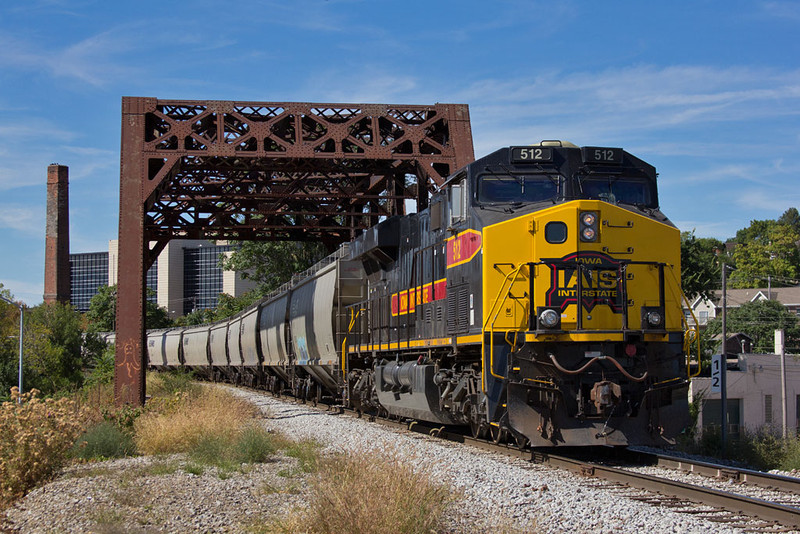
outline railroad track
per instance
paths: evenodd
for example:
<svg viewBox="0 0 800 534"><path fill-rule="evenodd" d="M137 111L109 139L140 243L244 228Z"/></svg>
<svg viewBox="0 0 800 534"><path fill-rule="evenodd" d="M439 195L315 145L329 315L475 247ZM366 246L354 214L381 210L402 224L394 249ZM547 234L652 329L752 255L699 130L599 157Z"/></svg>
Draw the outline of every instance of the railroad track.
<svg viewBox="0 0 800 534"><path fill-rule="evenodd" d="M617 449L607 449L608 454L599 454L593 449L595 459L588 460L584 449L572 456L570 452L521 449L511 444L499 443L475 438L427 423L369 416L370 420L382 425L403 429L450 441L462 443L492 452L570 471L588 479L594 479L605 489L617 492L627 498L674 509L679 512L697 515L705 519L750 532L800 532L800 479L767 473L658 454L626 450L622 456ZM656 466L778 491L793 498L789 504L756 498L736 493L637 472L629 467L611 466L609 462ZM321 410L336 411L358 417L363 415L338 406L312 404Z"/></svg>
<svg viewBox="0 0 800 534"><path fill-rule="evenodd" d="M794 497L792 505L770 501L703 486L650 475L581 458L580 453L573 457L547 451L520 449L511 444L496 443L449 431L445 428L420 423L370 417L375 422L477 447L489 451L567 470L587 478L594 478L605 484L606 489L626 493L625 497L657 505L666 506L683 513L696 514L708 520L754 532L800 532L800 479L750 470L663 455L633 451L620 457L619 450L603 457L607 461L612 458L657 466L779 491Z"/></svg>

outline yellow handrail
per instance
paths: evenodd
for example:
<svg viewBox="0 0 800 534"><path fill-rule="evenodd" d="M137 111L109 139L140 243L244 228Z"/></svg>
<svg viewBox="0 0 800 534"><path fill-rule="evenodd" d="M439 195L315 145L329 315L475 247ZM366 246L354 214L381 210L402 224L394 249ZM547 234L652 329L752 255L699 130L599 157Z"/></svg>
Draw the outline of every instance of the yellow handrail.
<svg viewBox="0 0 800 534"><path fill-rule="evenodd" d="M691 315L694 322L695 327L690 327L686 319L685 315L681 312L681 321L684 328L684 350L687 356L687 374L688 378L698 377L701 372L702 368L700 350L700 337L696 327L700 324L691 307L691 304L685 294L682 290L681 286L672 270L669 271L681 297ZM697 362L698 368L696 373L692 374L690 370L691 352L691 344L696 341L697 355Z"/></svg>
<svg viewBox="0 0 800 534"><path fill-rule="evenodd" d="M346 349L347 336L345 336L342 342L341 361L341 369L343 381L345 385L347 384L346 375L346 365L347 347ZM354 308L350 308L351 317L348 329L348 334L351 332L355 324L356 320L359 316L362 310L360 309L356 312Z"/></svg>
<svg viewBox="0 0 800 534"><path fill-rule="evenodd" d="M526 264L521 264L510 271L505 277L498 292L498 297L486 317L483 327L483 341L485 344L485 334L488 330L489 334L494 334L494 325L499 313L499 307L507 300L510 293L510 289L517 280L517 276L522 268ZM490 347L489 370L491 375L496 378L502 379L506 376L499 375L494 372L493 352L494 344L492 335L490 335ZM482 366L482 389L485 394L486 391L486 381L485 366ZM505 285L511 280L507 291ZM502 298L500 296L506 293Z"/></svg>

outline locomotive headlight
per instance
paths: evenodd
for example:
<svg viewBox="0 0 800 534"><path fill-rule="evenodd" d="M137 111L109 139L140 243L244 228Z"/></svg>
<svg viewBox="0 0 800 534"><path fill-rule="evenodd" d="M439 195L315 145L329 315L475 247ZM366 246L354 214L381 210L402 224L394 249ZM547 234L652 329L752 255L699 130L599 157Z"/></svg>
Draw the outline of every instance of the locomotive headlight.
<svg viewBox="0 0 800 534"><path fill-rule="evenodd" d="M597 212L590 212L581 212L579 216L580 226L580 236L582 241L589 242L597 241L598 235L598 217Z"/></svg>
<svg viewBox="0 0 800 534"><path fill-rule="evenodd" d="M661 325L663 321L663 315L658 311L649 311L646 316L648 324L652 327L657 327Z"/></svg>
<svg viewBox="0 0 800 534"><path fill-rule="evenodd" d="M559 325L560 320L560 316L555 310L551 309L545 309L540 312L539 317L539 325L546 328L554 328Z"/></svg>

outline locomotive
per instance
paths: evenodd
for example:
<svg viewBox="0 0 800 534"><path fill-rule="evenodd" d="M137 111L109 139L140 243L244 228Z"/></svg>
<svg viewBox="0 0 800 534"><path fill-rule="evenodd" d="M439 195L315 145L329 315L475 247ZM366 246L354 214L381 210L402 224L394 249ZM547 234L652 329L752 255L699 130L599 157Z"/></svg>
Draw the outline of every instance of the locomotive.
<svg viewBox="0 0 800 534"><path fill-rule="evenodd" d="M536 145L504 147L453 173L419 213L387 218L259 303L222 323L148 332L148 362L152 369L188 368L215 380L223 379L280 392L288 389L306 400L331 402L365 413L469 428L472 434L532 447L670 445L688 423L688 385L680 281L680 232L659 210L655 167L617 147L579 147L567 142L545 141Z"/></svg>

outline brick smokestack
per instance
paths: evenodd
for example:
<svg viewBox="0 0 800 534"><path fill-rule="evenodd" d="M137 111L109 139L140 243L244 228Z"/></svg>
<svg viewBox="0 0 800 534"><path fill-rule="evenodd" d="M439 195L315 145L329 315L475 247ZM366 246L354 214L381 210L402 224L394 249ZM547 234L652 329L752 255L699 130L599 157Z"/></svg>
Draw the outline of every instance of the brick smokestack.
<svg viewBox="0 0 800 534"><path fill-rule="evenodd" d="M60 302L69 304L71 295L70 278L69 239L69 205L68 182L68 167L56 164L48 165L47 184L46 242L45 282L43 299L45 303Z"/></svg>

